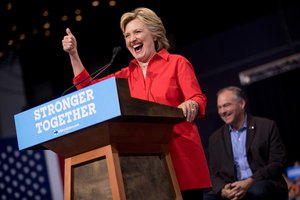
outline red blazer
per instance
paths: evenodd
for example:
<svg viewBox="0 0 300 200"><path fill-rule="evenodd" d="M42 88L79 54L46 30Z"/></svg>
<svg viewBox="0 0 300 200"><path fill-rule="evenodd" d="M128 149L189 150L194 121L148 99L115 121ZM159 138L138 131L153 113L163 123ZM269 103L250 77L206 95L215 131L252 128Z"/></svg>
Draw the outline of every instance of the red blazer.
<svg viewBox="0 0 300 200"><path fill-rule="evenodd" d="M190 99L196 101L199 105L199 113L198 117L204 117L206 105L206 97L202 92L199 84L195 75L194 70L190 62L182 56L168 53L164 48L154 56L148 64L146 80L143 76L142 72L135 59L130 62L128 66L117 72L103 78L92 81L92 83L98 82L113 76L120 78L126 78L128 79L131 96L137 98L176 107L183 102ZM169 147L175 171L181 190L185 190L199 188L206 188L211 187L210 177L207 162L203 148L197 125L193 122L184 122L174 126ZM73 79L74 85L89 76L88 71L84 71ZM88 79L76 87L79 89L83 87L90 81Z"/></svg>

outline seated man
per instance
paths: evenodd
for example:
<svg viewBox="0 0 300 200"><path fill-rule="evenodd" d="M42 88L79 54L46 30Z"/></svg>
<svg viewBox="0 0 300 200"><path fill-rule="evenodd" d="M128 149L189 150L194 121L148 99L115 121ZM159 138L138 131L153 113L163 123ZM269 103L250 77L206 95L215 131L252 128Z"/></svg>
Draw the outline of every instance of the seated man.
<svg viewBox="0 0 300 200"><path fill-rule="evenodd" d="M231 199L232 200L244 199L251 200L287 200L288 196L287 185L282 175L285 169L286 153L278 128L274 121L262 117L252 116L246 112L246 99L241 89L237 87L231 86L219 90L217 94L217 105L219 117L226 123L213 133L209 139L209 162L212 184L212 191L205 194L205 200Z"/></svg>

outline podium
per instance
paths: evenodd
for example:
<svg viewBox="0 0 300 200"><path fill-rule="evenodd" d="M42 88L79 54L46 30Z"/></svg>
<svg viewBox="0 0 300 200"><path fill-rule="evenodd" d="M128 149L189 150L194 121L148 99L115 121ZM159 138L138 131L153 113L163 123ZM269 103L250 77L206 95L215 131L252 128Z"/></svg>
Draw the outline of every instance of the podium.
<svg viewBox="0 0 300 200"><path fill-rule="evenodd" d="M19 149L46 149L51 150L64 158L65 163L64 176L64 200L75 199L111 199L115 200L132 199L182 199L179 187L170 156L168 148L172 130L175 124L185 121L182 111L177 108L147 101L131 97L127 80L113 77L108 79L15 115L15 120Z"/></svg>

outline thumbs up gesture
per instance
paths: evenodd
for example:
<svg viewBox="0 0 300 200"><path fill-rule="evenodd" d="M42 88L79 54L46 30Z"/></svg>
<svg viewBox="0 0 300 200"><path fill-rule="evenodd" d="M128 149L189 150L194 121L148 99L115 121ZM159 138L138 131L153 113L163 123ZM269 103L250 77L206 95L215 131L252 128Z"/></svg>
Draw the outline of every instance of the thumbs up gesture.
<svg viewBox="0 0 300 200"><path fill-rule="evenodd" d="M75 36L74 36L69 28L66 28L66 34L63 39L62 42L63 50L70 54L78 53L77 52L77 42Z"/></svg>

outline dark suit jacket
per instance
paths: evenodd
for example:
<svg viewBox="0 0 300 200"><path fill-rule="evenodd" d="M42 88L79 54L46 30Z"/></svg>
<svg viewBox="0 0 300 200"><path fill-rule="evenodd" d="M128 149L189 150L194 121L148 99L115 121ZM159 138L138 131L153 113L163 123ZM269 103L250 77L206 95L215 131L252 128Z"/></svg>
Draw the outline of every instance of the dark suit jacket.
<svg viewBox="0 0 300 200"><path fill-rule="evenodd" d="M252 116L248 114L247 119L246 144L247 159L253 174L252 178L257 181L268 179L273 181L278 189L287 189L286 183L282 175L284 173L286 161L286 154L285 147L283 143L278 129L274 121L264 118ZM209 164L213 188L212 189L214 193L219 194L224 185L227 183L236 181L234 170L233 150L232 150L230 134L228 125L223 125L210 136L209 141Z"/></svg>

